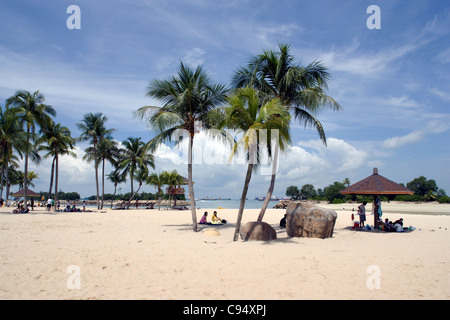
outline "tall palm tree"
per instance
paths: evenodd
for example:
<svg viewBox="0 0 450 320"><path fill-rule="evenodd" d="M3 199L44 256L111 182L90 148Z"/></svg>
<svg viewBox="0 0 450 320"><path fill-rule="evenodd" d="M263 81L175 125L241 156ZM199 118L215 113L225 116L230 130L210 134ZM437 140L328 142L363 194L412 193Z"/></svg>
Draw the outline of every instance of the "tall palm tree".
<svg viewBox="0 0 450 320"><path fill-rule="evenodd" d="M9 179L9 167L12 161L18 160L12 151L16 151L21 158L28 145L28 135L24 132L20 122L18 113L22 110L19 108L11 108L5 107L5 111L0 106L0 161L1 165L0 182L0 186L1 190L0 197L2 197L3 191L3 187L6 186L6 201L9 197L8 187L9 185L8 177Z"/></svg>
<svg viewBox="0 0 450 320"><path fill-rule="evenodd" d="M15 95L7 99L6 104L14 107L21 108L20 117L23 123L26 127L27 134L31 134L28 138L30 143L30 139L35 140L36 124L41 128L48 126L52 121L51 117L56 116L56 112L52 106L45 104L45 98L38 90L32 94L28 91L20 90L15 93ZM27 176L28 172L28 162L30 153L30 149L25 151L25 164L24 175ZM24 191L24 197L25 207L27 210L27 182L25 178ZM38 160L38 157L34 158Z"/></svg>
<svg viewBox="0 0 450 320"><path fill-rule="evenodd" d="M158 206L159 204L158 210L160 210L161 204L161 198L162 186L166 184L166 179L167 173L168 172L164 171L161 173L152 173L148 176L147 181L148 184L153 185L157 188L158 192Z"/></svg>
<svg viewBox="0 0 450 320"><path fill-rule="evenodd" d="M289 125L290 115L288 109L276 98L265 102L260 91L250 87L245 87L238 90L228 98L229 106L225 108L224 118L218 125L218 129L231 129L243 136L234 144L231 155L234 156L241 149L245 152L248 163L247 171L239 208L236 226L233 240L237 242L239 234L245 203L252 172L260 162L260 157L263 151L260 147L267 148L267 142L271 140L274 130L278 130L279 134L283 139L278 140L281 150L289 139ZM267 141L264 141L258 131L267 130Z"/></svg>
<svg viewBox="0 0 450 320"><path fill-rule="evenodd" d="M334 111L338 111L342 109L338 102L326 94L328 86L328 81L330 77L328 70L321 62L315 61L305 67L294 64L294 58L289 52L291 46L279 43L279 51L267 50L251 59L248 65L238 70L233 77L233 85L236 87L241 87L249 85L261 91L266 95L266 99L270 99L276 97L280 99L282 103L288 107L293 114L295 119L307 127L311 127L316 129L322 142L326 145L326 136L322 125L315 115L317 113L324 108L328 108ZM258 221L262 218L273 191L275 175L272 175L271 183L264 203Z"/></svg>
<svg viewBox="0 0 450 320"><path fill-rule="evenodd" d="M113 201L117 190L117 186L118 184L126 182L126 176L122 171L121 173L118 167L116 167L112 172L107 175L107 177L113 184L114 182L114 194L111 200L111 210L113 207Z"/></svg>
<svg viewBox="0 0 450 320"><path fill-rule="evenodd" d="M170 191L173 187L181 185L183 183L183 179L181 175L175 170L174 170L170 172L165 172L164 178L163 178L166 185L168 185ZM175 200L174 201L174 206L176 206L176 193L174 196ZM169 207L170 205L171 198L169 192Z"/></svg>
<svg viewBox="0 0 450 320"><path fill-rule="evenodd" d="M55 181L55 195L54 200L56 204L58 200L59 162L59 156L64 155L69 155L75 158L78 156L72 151L75 147L76 142L68 128L59 124L52 123L52 124L41 130L41 137L37 140L40 145L38 148L39 151L45 151L46 153L43 157L53 157L51 170L51 174L49 192L49 197L51 197L53 181ZM53 176L55 171L55 177Z"/></svg>
<svg viewBox="0 0 450 320"><path fill-rule="evenodd" d="M105 124L108 118L101 113L92 114L94 113L86 113L81 123L77 123L77 126L81 133L80 137L77 138L77 141L89 141L93 148L88 151L92 152L92 157L86 154L86 159L89 160L94 161L95 174L96 184L96 194L97 208L100 209L99 194L98 169L99 162L98 151L98 145L99 141L106 137L109 137L110 135L116 129L106 129Z"/></svg>
<svg viewBox="0 0 450 320"><path fill-rule="evenodd" d="M101 197L100 208L103 209L104 197L105 173L105 165L107 161L113 165L116 166L120 160L120 151L118 147L118 143L115 139L114 141L109 135L100 139L97 145L96 152L94 152L94 147L87 147L86 152L85 159L89 161L95 161L94 157L97 156L98 158L98 165L102 164L102 188Z"/></svg>
<svg viewBox="0 0 450 320"><path fill-rule="evenodd" d="M177 75L173 76L167 80L155 80L151 82L147 88L147 96L155 98L159 100L163 103L163 107L151 106L142 107L137 110L136 115L141 118L146 118L151 129L156 132L156 136L147 144L150 148L155 149L160 144L167 141L171 141L177 144L180 142L180 138L187 137L189 142L188 149L188 175L189 193L194 233L197 231L197 223L194 190L193 186L192 157L192 151L195 133L199 132L200 126L209 127L208 115L209 111L215 108L224 102L226 98L227 90L225 86L221 84L214 84L200 65L194 70L192 70L181 62L179 68Z"/></svg>
<svg viewBox="0 0 450 320"><path fill-rule="evenodd" d="M134 175L134 179L138 182L138 188L132 195L129 201L129 206L133 199L139 192L140 188L142 187L143 183L147 181L148 177L148 167L144 166L139 166L137 170Z"/></svg>
<svg viewBox="0 0 450 320"><path fill-rule="evenodd" d="M148 170L148 166L155 168L154 161L154 157L145 146L146 146L139 136L139 138L128 137L125 141L122 142L124 148L122 151L122 160L118 167L124 170L124 173L129 175L131 182L131 197L129 201L130 202L134 196L133 186L133 182L135 179L137 171L142 169L144 170Z"/></svg>

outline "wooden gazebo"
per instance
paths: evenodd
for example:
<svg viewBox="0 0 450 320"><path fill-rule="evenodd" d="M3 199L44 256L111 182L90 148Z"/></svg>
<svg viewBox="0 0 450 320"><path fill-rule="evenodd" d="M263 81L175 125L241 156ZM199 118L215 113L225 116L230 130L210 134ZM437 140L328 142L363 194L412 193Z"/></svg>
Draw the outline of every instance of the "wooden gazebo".
<svg viewBox="0 0 450 320"><path fill-rule="evenodd" d="M370 195L374 198L372 206L373 210L374 218L374 224L375 228L378 228L378 219L379 221L378 210L375 200L377 196L386 195L411 195L415 193L413 191L382 176L378 174L378 169L374 167L372 175L340 191L341 194L366 195Z"/></svg>
<svg viewBox="0 0 450 320"><path fill-rule="evenodd" d="M22 189L17 192L10 195L13 197L24 197L25 195L25 189ZM41 197L40 195L33 191L27 188L27 197Z"/></svg>
<svg viewBox="0 0 450 320"><path fill-rule="evenodd" d="M30 198L32 211L34 207L34 199L32 198L40 198L41 196L35 192L27 188L26 190L27 192L27 198ZM25 189L22 189L10 195L13 197L24 197L25 195Z"/></svg>

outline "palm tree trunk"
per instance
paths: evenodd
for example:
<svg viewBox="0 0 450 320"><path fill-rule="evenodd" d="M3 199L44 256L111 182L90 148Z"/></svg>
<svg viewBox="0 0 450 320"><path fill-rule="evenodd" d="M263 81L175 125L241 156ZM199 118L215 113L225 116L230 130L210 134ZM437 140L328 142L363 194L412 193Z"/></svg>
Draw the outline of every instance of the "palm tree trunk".
<svg viewBox="0 0 450 320"><path fill-rule="evenodd" d="M94 160L95 165L95 169L96 187L96 195L97 209L100 209L99 196L99 190L98 173L98 165L97 152L96 145L94 145L95 152L94 153L95 160Z"/></svg>
<svg viewBox="0 0 450 320"><path fill-rule="evenodd" d="M190 135L188 154L188 178L189 194L190 200L191 210L193 225L193 231L197 233L197 222L196 213L195 200L193 184L192 171L192 162L193 164L192 157L193 142L194 136Z"/></svg>
<svg viewBox="0 0 450 320"><path fill-rule="evenodd" d="M160 211L161 205L161 190L159 186L158 187L158 203L159 201L158 211Z"/></svg>
<svg viewBox="0 0 450 320"><path fill-rule="evenodd" d="M105 164L105 160L103 157L102 162L102 190L101 205L101 209L103 209L104 197L104 178Z"/></svg>
<svg viewBox="0 0 450 320"><path fill-rule="evenodd" d="M114 194L111 200L111 210L113 207L113 203L115 196L117 188L117 183L115 183L115 187Z"/></svg>
<svg viewBox="0 0 450 320"><path fill-rule="evenodd" d="M8 203L9 195L9 175L8 177L9 171L9 166L8 159L6 159L6 171L5 176L6 198L5 196L6 202L5 201L6 205Z"/></svg>
<svg viewBox="0 0 450 320"><path fill-rule="evenodd" d="M28 165L28 152L27 150L25 157L25 162L24 179L24 198L25 210L29 209L28 208L27 203L28 196L27 193L27 189Z"/></svg>
<svg viewBox="0 0 450 320"><path fill-rule="evenodd" d="M55 173L55 194L54 203L55 203L54 207L54 211L56 211L58 199L58 177L59 163L58 154L56 151L55 158L56 162Z"/></svg>
<svg viewBox="0 0 450 320"><path fill-rule="evenodd" d="M2 166L0 176L0 198L3 198L3 191L4 185L3 186L4 175L5 167L2 163Z"/></svg>
<svg viewBox="0 0 450 320"><path fill-rule="evenodd" d="M240 203L235 230L233 241L237 241L238 240L241 224L245 202L251 177L254 164L250 163L249 162L246 176L243 190L241 198Z"/></svg>
<svg viewBox="0 0 450 320"><path fill-rule="evenodd" d="M131 204L131 202L134 196L133 189L133 181L134 173L132 169L130 171L131 188L131 196L129 200L128 201L127 208L129 208Z"/></svg>
<svg viewBox="0 0 450 320"><path fill-rule="evenodd" d="M278 159L278 152L279 150L278 143L275 147L275 149L274 156L272 162L272 173L270 185L266 197L264 201L263 206L259 214L257 221L260 222L262 221L266 210L273 193L275 183L277 167Z"/></svg>
<svg viewBox="0 0 450 320"><path fill-rule="evenodd" d="M54 171L55 167L56 155L55 155L52 162L51 173L50 185L49 190L48 197L51 197L51 193L53 185L54 177Z"/></svg>

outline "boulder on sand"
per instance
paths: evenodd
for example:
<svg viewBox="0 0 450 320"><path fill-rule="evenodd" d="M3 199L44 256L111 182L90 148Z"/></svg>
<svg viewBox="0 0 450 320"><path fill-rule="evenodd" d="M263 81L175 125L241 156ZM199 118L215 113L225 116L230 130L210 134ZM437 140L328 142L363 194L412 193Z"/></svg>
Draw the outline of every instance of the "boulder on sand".
<svg viewBox="0 0 450 320"><path fill-rule="evenodd" d="M277 239L276 232L274 228L268 224L264 222L249 222L240 228L240 235L243 240L248 241L246 240L268 241Z"/></svg>
<svg viewBox="0 0 450 320"><path fill-rule="evenodd" d="M337 213L333 210L320 207L309 202L294 201L289 204L286 210L286 229L288 236L292 237L325 238L332 237L337 215Z"/></svg>

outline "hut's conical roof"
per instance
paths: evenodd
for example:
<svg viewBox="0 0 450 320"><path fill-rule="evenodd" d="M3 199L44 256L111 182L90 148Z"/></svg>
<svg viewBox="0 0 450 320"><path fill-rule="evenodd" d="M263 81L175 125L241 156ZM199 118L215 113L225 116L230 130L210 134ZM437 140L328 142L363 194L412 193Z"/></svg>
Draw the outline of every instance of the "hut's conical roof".
<svg viewBox="0 0 450 320"><path fill-rule="evenodd" d="M33 191L27 188L27 197L40 197L40 195ZM25 191L26 190L22 189L17 192L10 195L16 197L23 197L25 195Z"/></svg>
<svg viewBox="0 0 450 320"><path fill-rule="evenodd" d="M411 195L415 193L411 190L384 177L378 174L377 168L374 168L373 175L370 176L340 191L341 194L373 195Z"/></svg>

